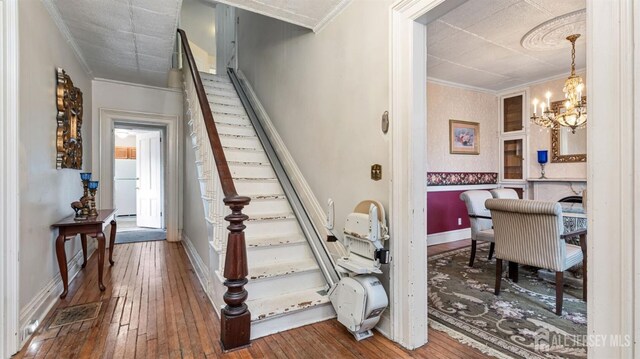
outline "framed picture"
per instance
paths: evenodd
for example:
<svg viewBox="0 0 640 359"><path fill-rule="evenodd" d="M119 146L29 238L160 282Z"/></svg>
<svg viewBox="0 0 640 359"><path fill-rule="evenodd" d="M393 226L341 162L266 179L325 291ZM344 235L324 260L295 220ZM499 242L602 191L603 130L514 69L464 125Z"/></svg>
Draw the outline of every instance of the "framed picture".
<svg viewBox="0 0 640 359"><path fill-rule="evenodd" d="M479 123L475 122L452 120L449 121L450 137L450 154L464 154L479 155L479 143L480 139L479 128Z"/></svg>

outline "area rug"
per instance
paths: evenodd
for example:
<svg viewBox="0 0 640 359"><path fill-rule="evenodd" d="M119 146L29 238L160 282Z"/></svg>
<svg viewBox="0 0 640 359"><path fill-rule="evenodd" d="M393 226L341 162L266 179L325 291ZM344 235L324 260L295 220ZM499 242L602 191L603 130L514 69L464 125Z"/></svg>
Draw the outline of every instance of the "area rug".
<svg viewBox="0 0 640 359"><path fill-rule="evenodd" d="M488 261L488 245L483 245L478 248L473 269L468 266L470 249L466 248L431 256L428 265L429 303L429 316L431 325L434 329L443 331L462 342L475 347L488 354L501 358L587 358L586 335L587 331L586 304L581 297L582 289L564 286L563 316L555 316L555 285L539 279L534 268L520 265L518 284L503 277L500 296L494 296L495 272L495 259Z"/></svg>
<svg viewBox="0 0 640 359"><path fill-rule="evenodd" d="M115 244L143 242L150 241L166 240L166 231L161 229L145 229L143 230L137 230L118 232L116 235Z"/></svg>
<svg viewBox="0 0 640 359"><path fill-rule="evenodd" d="M97 318L101 308L102 302L95 302L91 303L82 304L64 308L57 311L54 318L48 328L54 328L66 325Z"/></svg>

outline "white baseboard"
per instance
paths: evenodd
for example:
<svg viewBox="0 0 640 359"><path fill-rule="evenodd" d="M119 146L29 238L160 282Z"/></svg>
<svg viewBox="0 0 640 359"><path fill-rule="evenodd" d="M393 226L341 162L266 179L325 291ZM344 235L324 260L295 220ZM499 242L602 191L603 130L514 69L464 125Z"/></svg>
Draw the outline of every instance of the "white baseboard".
<svg viewBox="0 0 640 359"><path fill-rule="evenodd" d="M471 238L471 232L470 228L463 229L450 231L427 235L427 246L446 243Z"/></svg>
<svg viewBox="0 0 640 359"><path fill-rule="evenodd" d="M44 318L58 301L60 294L63 290L63 285L60 273L57 273L47 284L25 307L20 310L19 323L19 333L20 347L22 347L31 336L26 334L25 327L37 319L41 326ZM67 262L68 272L68 283L71 283L72 281L81 270L82 250L80 250ZM95 241L89 241L87 248L87 258L90 259L95 252L96 248Z"/></svg>
<svg viewBox="0 0 640 359"><path fill-rule="evenodd" d="M379 332L384 336L390 340L393 340L391 333L392 333L391 328L390 308L387 308L382 314L378 323L375 328Z"/></svg>
<svg viewBox="0 0 640 359"><path fill-rule="evenodd" d="M182 241L184 245L185 251L191 263L194 268L196 275L206 293L209 293L210 283L210 279L208 274L209 270L207 266L202 259L193 245L189 237L183 234L182 235Z"/></svg>

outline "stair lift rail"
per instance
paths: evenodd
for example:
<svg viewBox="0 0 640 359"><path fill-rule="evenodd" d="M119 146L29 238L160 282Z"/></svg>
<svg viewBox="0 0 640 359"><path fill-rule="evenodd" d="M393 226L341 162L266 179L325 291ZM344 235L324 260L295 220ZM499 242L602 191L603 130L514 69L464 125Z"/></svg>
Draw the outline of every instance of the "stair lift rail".
<svg viewBox="0 0 640 359"><path fill-rule="evenodd" d="M241 82L233 68L228 68L227 73L243 105L270 162L288 200L304 234L308 241L314 255L317 260L322 272L330 287L332 287L339 282L341 277L335 268L335 263L318 231L313 224L306 210L282 164L267 134L262 125L262 122L258 114L255 110L245 88L246 85Z"/></svg>
<svg viewBox="0 0 640 359"><path fill-rule="evenodd" d="M186 62L183 66L188 66L194 84L216 166L224 196L224 202L233 212L224 218L230 223L226 250L224 272L226 291L223 298L226 305L221 312L221 343L225 351L237 349L250 345L250 337L251 315L245 302L248 294L244 287L247 283L248 267L244 230L246 227L243 222L250 218L241 212L250 202L250 198L246 196L241 196L237 193L218 133L204 87L193 55L186 34L183 29L178 29Z"/></svg>

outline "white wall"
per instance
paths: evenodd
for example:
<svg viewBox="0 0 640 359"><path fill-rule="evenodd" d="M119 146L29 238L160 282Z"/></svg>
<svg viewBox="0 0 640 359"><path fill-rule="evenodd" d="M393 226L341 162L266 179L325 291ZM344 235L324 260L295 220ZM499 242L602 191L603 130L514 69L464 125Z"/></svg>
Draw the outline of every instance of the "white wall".
<svg viewBox="0 0 640 359"><path fill-rule="evenodd" d="M287 147L319 201L324 204L329 197L334 199L336 208L335 227L340 231L344 226L345 218L359 201L369 198L379 199L387 207L389 196L389 158L388 137L380 131L380 118L389 105L388 60L388 12L391 1L362 2L356 1L351 4L318 34L299 27L245 11L239 11L239 66L253 87ZM382 181L370 180L370 166L375 163L382 164Z"/></svg>
<svg viewBox="0 0 640 359"><path fill-rule="evenodd" d="M499 119L498 110L499 106L498 97L492 94L429 82L427 86L427 119L428 123L427 144L427 151L428 155L427 168L428 172L498 172L498 153L499 143L498 139L499 129L498 125ZM476 122L480 123L480 155L470 155L450 154L449 133L449 119Z"/></svg>
<svg viewBox="0 0 640 359"><path fill-rule="evenodd" d="M19 4L20 68L20 223L20 302L21 314L31 304L37 306L45 303L34 303L40 298L43 302L48 293L41 293L59 274L54 245L57 232L50 228L51 224L73 213L69 203L80 198L82 189L78 170L66 169L56 170L56 67L63 67L76 86L82 90L84 110L82 133L83 137L83 170L91 171L92 125L92 88L90 79L83 69L41 2L37 0L20 0ZM75 239L66 244L67 256L69 260L81 249L79 240ZM33 308L34 312L47 308Z"/></svg>
<svg viewBox="0 0 640 359"><path fill-rule="evenodd" d="M183 204L183 235L189 238L203 262L207 265L209 264L209 251L207 225L201 194L195 160L195 151L192 146L192 140L190 134L190 126L184 122L183 136L184 134L184 161L183 165L184 177Z"/></svg>
<svg viewBox="0 0 640 359"><path fill-rule="evenodd" d="M540 166L537 162L537 150L547 149L549 152L549 160L551 157L551 135L550 131L535 125L531 124L529 131L529 147L530 151L529 156L529 177L536 178L540 177ZM576 163L555 163L549 162L545 167L546 176L550 178L556 178L560 177L571 178L586 178L587 172L587 166L586 162ZM552 92L551 102L561 100L565 97L562 91L566 77L537 84L530 86L530 99L537 98L540 100L544 99L545 94L548 90ZM578 73L582 78L586 88L587 79L585 73ZM531 104L528 104L528 111L525 113L529 114L532 110Z"/></svg>
<svg viewBox="0 0 640 359"><path fill-rule="evenodd" d="M208 71L212 68L216 68L216 27L215 23L216 15L216 10L211 3L205 3L199 0L183 0L180 18L180 26L186 33L196 59L199 71ZM200 66L205 64L208 66Z"/></svg>

